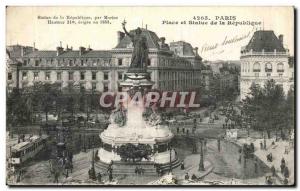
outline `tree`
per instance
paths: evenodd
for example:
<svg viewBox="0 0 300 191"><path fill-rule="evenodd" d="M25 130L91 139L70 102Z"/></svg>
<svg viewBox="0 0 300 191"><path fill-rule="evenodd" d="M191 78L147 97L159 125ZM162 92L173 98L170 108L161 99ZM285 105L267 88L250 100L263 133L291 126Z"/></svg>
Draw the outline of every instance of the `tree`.
<svg viewBox="0 0 300 191"><path fill-rule="evenodd" d="M6 104L7 108L6 112L7 114L7 122L13 126L18 125L26 124L26 123L30 122L31 117L32 113L30 110L29 103L27 100L28 98L24 96L23 95L23 91L16 88L14 88L11 93L7 94L7 100Z"/></svg>
<svg viewBox="0 0 300 191"><path fill-rule="evenodd" d="M259 85L252 84L249 95L243 100L243 105L242 110L243 116L243 120L252 127L258 130L266 131L269 139L271 136L271 131L276 130L277 133L279 125L283 123L286 114L284 112L285 98L283 90L281 86L277 85L274 80L268 80L262 89Z"/></svg>

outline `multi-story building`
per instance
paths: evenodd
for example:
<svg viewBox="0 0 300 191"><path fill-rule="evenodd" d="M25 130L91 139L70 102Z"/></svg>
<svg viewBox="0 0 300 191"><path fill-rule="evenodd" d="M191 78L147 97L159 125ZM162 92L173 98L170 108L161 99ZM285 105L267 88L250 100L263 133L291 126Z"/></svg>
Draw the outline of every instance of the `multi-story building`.
<svg viewBox="0 0 300 191"><path fill-rule="evenodd" d="M267 31L261 30L255 32L248 44L248 45L242 48L240 60L241 60L241 66L240 91L241 99L245 98L250 90L249 89L253 83L263 86L267 80L274 79L276 83L282 86L285 93L287 93L294 84L294 73L293 58L290 57L289 50L284 47L283 42L283 35L276 36L273 31Z"/></svg>
<svg viewBox="0 0 300 191"><path fill-rule="evenodd" d="M28 86L32 86L35 82L54 83L61 84L62 88L73 86L81 87L87 90L94 90L99 92L108 91L119 91L119 84L128 68L130 64L133 47L130 38L122 32L118 32L118 43L116 47L111 50L94 50L90 48L79 47L79 51L69 47L63 48L61 45L54 50L39 50L34 47L28 47L17 45L7 46L7 55L9 58L7 73L7 85L8 89L15 87L22 88ZM155 33L147 29L142 29L142 33L146 38L149 51L148 70L151 74L151 80L155 82L153 88L161 90L182 90L199 89L201 82L201 70L203 66L201 57L198 55L197 48L193 48L190 44L182 41L170 43L170 47L166 42L164 37L159 38Z"/></svg>

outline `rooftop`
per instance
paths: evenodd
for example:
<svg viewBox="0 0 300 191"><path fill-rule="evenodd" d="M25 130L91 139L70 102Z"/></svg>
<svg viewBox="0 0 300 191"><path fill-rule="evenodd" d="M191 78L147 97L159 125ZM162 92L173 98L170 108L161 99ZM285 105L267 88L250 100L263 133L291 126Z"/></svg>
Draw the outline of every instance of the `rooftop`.
<svg viewBox="0 0 300 191"><path fill-rule="evenodd" d="M283 39L278 38L274 33L274 31L268 30L255 31L252 37L247 46L244 47L243 52L247 52L252 50L254 52L262 52L264 49L264 52L274 52L276 49L276 52L286 52L286 50L283 45L282 40ZM280 37L283 38L283 36Z"/></svg>

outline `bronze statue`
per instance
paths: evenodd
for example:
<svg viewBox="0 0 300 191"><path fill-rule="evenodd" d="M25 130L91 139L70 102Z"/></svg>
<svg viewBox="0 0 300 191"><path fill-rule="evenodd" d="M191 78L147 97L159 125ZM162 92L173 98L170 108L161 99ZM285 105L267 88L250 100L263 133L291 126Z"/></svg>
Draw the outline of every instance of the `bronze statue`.
<svg viewBox="0 0 300 191"><path fill-rule="evenodd" d="M139 27L135 30L134 31L135 34L131 33L128 32L125 27L126 23L125 19L123 23L122 22L123 29L126 35L127 35L130 37L133 44L134 49L133 50L129 71L136 72L145 72L146 70L148 59L148 53L147 40L145 36L143 34L142 36L142 31Z"/></svg>

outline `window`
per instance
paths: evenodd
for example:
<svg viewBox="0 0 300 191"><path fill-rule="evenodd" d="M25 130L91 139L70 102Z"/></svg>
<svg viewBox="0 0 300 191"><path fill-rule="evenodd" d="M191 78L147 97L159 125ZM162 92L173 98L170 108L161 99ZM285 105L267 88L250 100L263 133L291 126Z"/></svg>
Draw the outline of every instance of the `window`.
<svg viewBox="0 0 300 191"><path fill-rule="evenodd" d="M118 58L118 65L121 66L122 64L122 58Z"/></svg>
<svg viewBox="0 0 300 191"><path fill-rule="evenodd" d="M61 72L57 72L57 80L61 80Z"/></svg>
<svg viewBox="0 0 300 191"><path fill-rule="evenodd" d="M253 68L253 72L260 72L260 65L257 61L255 64L254 62Z"/></svg>
<svg viewBox="0 0 300 191"><path fill-rule="evenodd" d="M277 66L277 72L284 72L284 65L282 63L278 63Z"/></svg>
<svg viewBox="0 0 300 191"><path fill-rule="evenodd" d="M85 87L85 84L84 83L80 83L80 90L81 92L84 91Z"/></svg>
<svg viewBox="0 0 300 191"><path fill-rule="evenodd" d="M85 79L85 75L84 72L80 72L80 80L84 80Z"/></svg>
<svg viewBox="0 0 300 191"><path fill-rule="evenodd" d="M50 80L50 72L46 72L45 76L45 80Z"/></svg>
<svg viewBox="0 0 300 191"><path fill-rule="evenodd" d="M148 59L147 61L147 65L150 66L151 66L151 59Z"/></svg>
<svg viewBox="0 0 300 191"><path fill-rule="evenodd" d="M92 80L96 80L96 72L92 72Z"/></svg>
<svg viewBox="0 0 300 191"><path fill-rule="evenodd" d="M104 73L104 80L108 80L108 73Z"/></svg>
<svg viewBox="0 0 300 191"><path fill-rule="evenodd" d="M12 80L12 73L10 71L8 74L8 80Z"/></svg>
<svg viewBox="0 0 300 191"><path fill-rule="evenodd" d="M69 60L69 66L73 66L73 60Z"/></svg>
<svg viewBox="0 0 300 191"><path fill-rule="evenodd" d="M106 83L104 86L104 92L107 92L108 90L108 85Z"/></svg>
<svg viewBox="0 0 300 191"><path fill-rule="evenodd" d="M22 79L25 80L27 79L27 72L22 72Z"/></svg>
<svg viewBox="0 0 300 191"><path fill-rule="evenodd" d="M84 66L84 62L85 61L81 60L81 66Z"/></svg>
<svg viewBox="0 0 300 191"><path fill-rule="evenodd" d="M121 72L119 72L118 75L118 79L121 80L122 80L123 77Z"/></svg>
<svg viewBox="0 0 300 191"><path fill-rule="evenodd" d="M25 67L28 63L28 61L26 60L24 60L23 64Z"/></svg>
<svg viewBox="0 0 300 191"><path fill-rule="evenodd" d="M118 92L122 92L122 87L120 86L118 86Z"/></svg>
<svg viewBox="0 0 300 191"><path fill-rule="evenodd" d="M40 61L39 60L35 60L35 65L36 67L39 66Z"/></svg>
<svg viewBox="0 0 300 191"><path fill-rule="evenodd" d="M265 71L268 72L272 72L272 64L271 63L267 63L265 66Z"/></svg>
<svg viewBox="0 0 300 191"><path fill-rule="evenodd" d="M267 77L270 77L271 75L271 73L267 73Z"/></svg>
<svg viewBox="0 0 300 191"><path fill-rule="evenodd" d="M283 74L281 73L279 73L279 77L282 78L283 76Z"/></svg>
<svg viewBox="0 0 300 191"><path fill-rule="evenodd" d="M34 72L34 80L38 80L39 78L39 73L38 72Z"/></svg>
<svg viewBox="0 0 300 191"><path fill-rule="evenodd" d="M96 90L96 83L92 83L92 90Z"/></svg>
<svg viewBox="0 0 300 191"><path fill-rule="evenodd" d="M73 80L73 72L69 72L69 80Z"/></svg>

